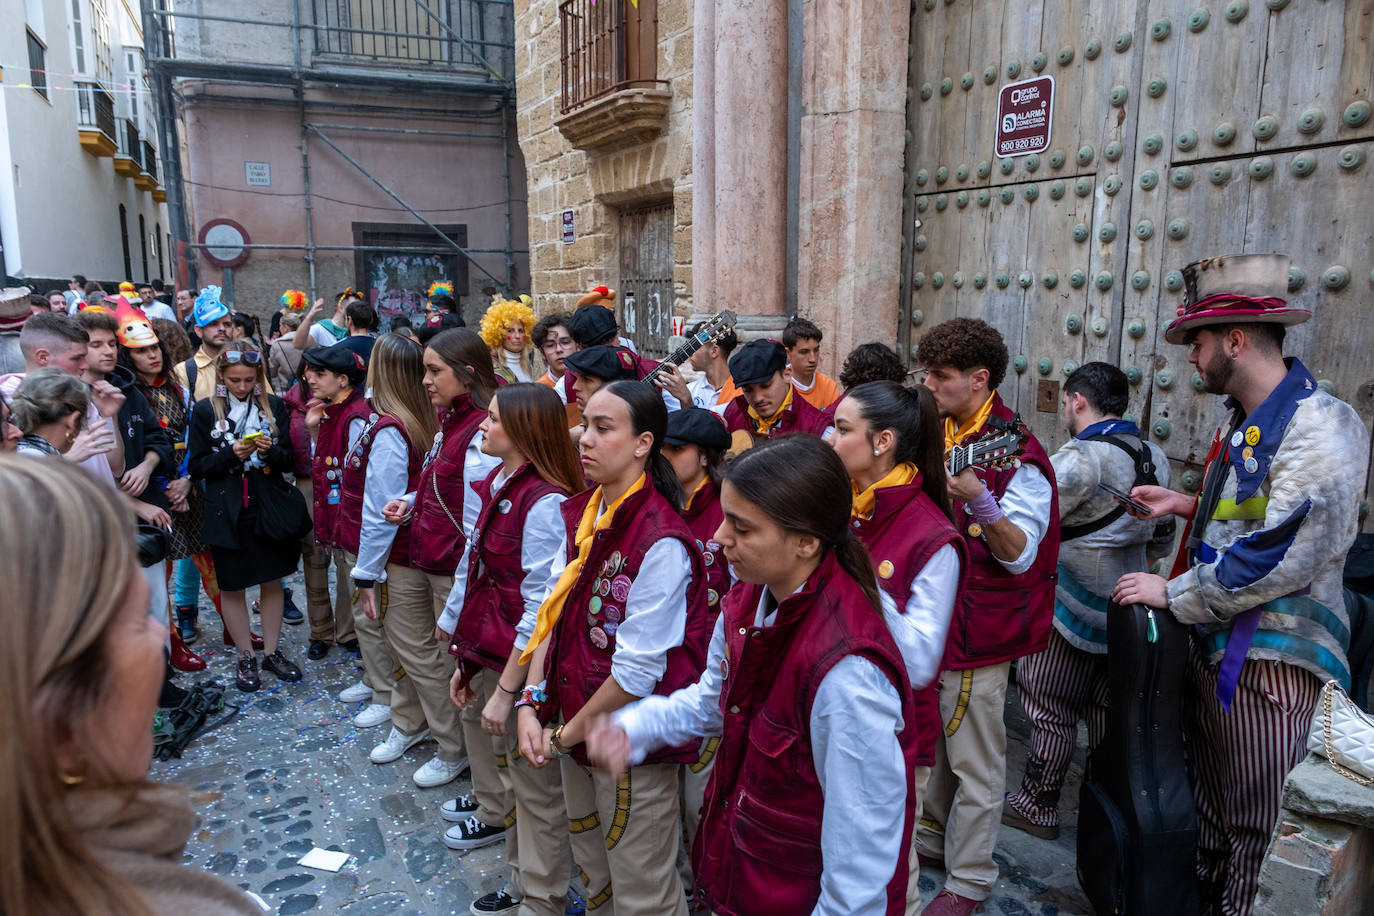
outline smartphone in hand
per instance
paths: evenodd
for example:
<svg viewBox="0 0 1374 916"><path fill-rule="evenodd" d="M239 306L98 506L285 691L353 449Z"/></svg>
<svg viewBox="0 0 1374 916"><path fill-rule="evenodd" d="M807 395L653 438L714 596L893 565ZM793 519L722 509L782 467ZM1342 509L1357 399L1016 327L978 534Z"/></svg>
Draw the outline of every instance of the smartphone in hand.
<svg viewBox="0 0 1374 916"><path fill-rule="evenodd" d="M1099 481L1098 487L1105 491L1117 501L1142 516L1148 516L1153 512L1150 508L1139 502L1133 499L1126 493Z"/></svg>

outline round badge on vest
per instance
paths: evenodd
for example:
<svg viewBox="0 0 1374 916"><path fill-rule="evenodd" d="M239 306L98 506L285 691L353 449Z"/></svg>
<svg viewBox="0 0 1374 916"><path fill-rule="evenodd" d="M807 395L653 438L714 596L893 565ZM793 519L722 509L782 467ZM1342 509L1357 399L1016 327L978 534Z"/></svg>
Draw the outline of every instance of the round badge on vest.
<svg viewBox="0 0 1374 916"><path fill-rule="evenodd" d="M512 505L511 501L508 499L503 499L497 503L497 509L500 514L507 514L511 511Z"/></svg>
<svg viewBox="0 0 1374 916"><path fill-rule="evenodd" d="M878 573L881 578L886 579L891 578L894 572L894 567L891 561L887 560L883 560L878 567Z"/></svg>
<svg viewBox="0 0 1374 916"><path fill-rule="evenodd" d="M1238 429L1231 438L1230 443L1231 447L1238 448L1244 444L1244 434Z"/></svg>
<svg viewBox="0 0 1374 916"><path fill-rule="evenodd" d="M1245 432L1245 442L1249 445L1253 446L1260 443L1262 436L1261 431L1257 426L1251 425Z"/></svg>
<svg viewBox="0 0 1374 916"><path fill-rule="evenodd" d="M599 627L593 627L590 631L589 635L592 642L598 649L605 649L608 644L608 638L606 633Z"/></svg>

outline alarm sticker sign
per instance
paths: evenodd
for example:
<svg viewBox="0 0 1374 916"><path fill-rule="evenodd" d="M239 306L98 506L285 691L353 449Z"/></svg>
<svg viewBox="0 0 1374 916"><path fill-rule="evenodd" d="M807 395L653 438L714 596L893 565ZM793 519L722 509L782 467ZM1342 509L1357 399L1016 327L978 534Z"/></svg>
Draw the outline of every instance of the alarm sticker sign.
<svg viewBox="0 0 1374 916"><path fill-rule="evenodd" d="M999 92L995 149L998 156L1005 158L1041 152L1049 147L1053 112L1054 79L1049 75L1004 85Z"/></svg>

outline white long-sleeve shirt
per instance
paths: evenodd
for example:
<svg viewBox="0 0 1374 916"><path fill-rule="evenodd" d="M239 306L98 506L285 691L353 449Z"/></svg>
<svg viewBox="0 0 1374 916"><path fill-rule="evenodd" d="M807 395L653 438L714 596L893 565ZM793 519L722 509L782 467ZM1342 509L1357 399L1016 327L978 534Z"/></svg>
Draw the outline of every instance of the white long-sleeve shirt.
<svg viewBox="0 0 1374 916"><path fill-rule="evenodd" d="M500 459L485 453L480 449L485 437L479 429L473 436L465 449L463 474L464 496L463 512L460 521L465 539L470 540L481 508L480 500L473 489L475 483L484 479L496 465L500 463ZM413 507L416 495L413 491L401 497Z"/></svg>
<svg viewBox="0 0 1374 916"><path fill-rule="evenodd" d="M1003 514L1026 535L1026 544L1021 553L1014 561L1008 562L998 558L998 562L1011 574L1020 574L1029 570L1035 559L1040 543L1048 529L1053 492L1050 482L1038 468L1027 463L1016 470L1005 492L998 502Z"/></svg>
<svg viewBox="0 0 1374 916"><path fill-rule="evenodd" d="M399 430L393 427L386 427L373 434L365 475L358 559L351 574L354 579L386 581L386 567L398 528L383 517L382 510L387 503L403 497L407 491L409 471L408 448ZM350 435L351 443L346 456L351 452L356 441Z"/></svg>
<svg viewBox="0 0 1374 916"><path fill-rule="evenodd" d="M624 617L615 634L615 648L612 658L611 675L622 689L631 694L642 697L652 694L666 670L668 651L682 644L685 633L687 606L686 597L691 577L691 562L685 546L675 538L665 538L658 541L647 550L628 594L624 609ZM553 590L566 565L567 548L565 535L549 568L540 602ZM606 511L603 500L598 517Z"/></svg>
<svg viewBox="0 0 1374 916"><path fill-rule="evenodd" d="M824 797L820 843L822 856L821 892L812 916L881 912L886 904L886 886L908 853L901 841L906 802L905 764L898 736L904 725L899 697L885 675L871 662L859 656L846 656L821 680L810 712L809 727L813 761ZM719 735L724 727L719 698L723 687L724 625L722 616L713 632L706 667L699 681L668 696L649 696L617 711L612 717L630 736L633 766L656 748L679 745L694 738ZM772 626L777 611L764 616L762 600L756 615L756 626Z"/></svg>
<svg viewBox="0 0 1374 916"><path fill-rule="evenodd" d="M960 564L956 547L947 544L935 552L920 573L913 579L909 595L901 612L885 591L880 590L884 618L902 657L913 688L921 689L933 681L942 660L959 584Z"/></svg>
<svg viewBox="0 0 1374 916"><path fill-rule="evenodd" d="M547 592L546 574L555 561L561 558L564 528L560 508L567 496L556 491L541 497L532 504L522 524L521 565L525 575L520 590L523 603L522 615L515 628L516 634L513 648L523 650L534 630L538 610ZM455 572L454 583L437 625L443 632L454 633L463 610L471 553L474 548L474 540L469 538ZM490 498L497 499L509 479L502 471L493 481Z"/></svg>

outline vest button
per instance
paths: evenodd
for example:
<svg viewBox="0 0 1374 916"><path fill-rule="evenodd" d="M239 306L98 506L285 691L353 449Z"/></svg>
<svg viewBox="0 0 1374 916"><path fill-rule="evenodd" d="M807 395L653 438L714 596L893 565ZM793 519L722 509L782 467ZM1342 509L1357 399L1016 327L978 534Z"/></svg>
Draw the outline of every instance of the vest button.
<svg viewBox="0 0 1374 916"><path fill-rule="evenodd" d="M733 714L739 714L740 710L739 706L735 705L736 706L731 706L729 711Z"/></svg>
<svg viewBox="0 0 1374 916"><path fill-rule="evenodd" d="M567 677L565 676L564 676L560 678L560 683L564 685L568 683Z"/></svg>
<svg viewBox="0 0 1374 916"><path fill-rule="evenodd" d="M746 635L748 629L744 627L740 627L738 631L739 635Z"/></svg>

